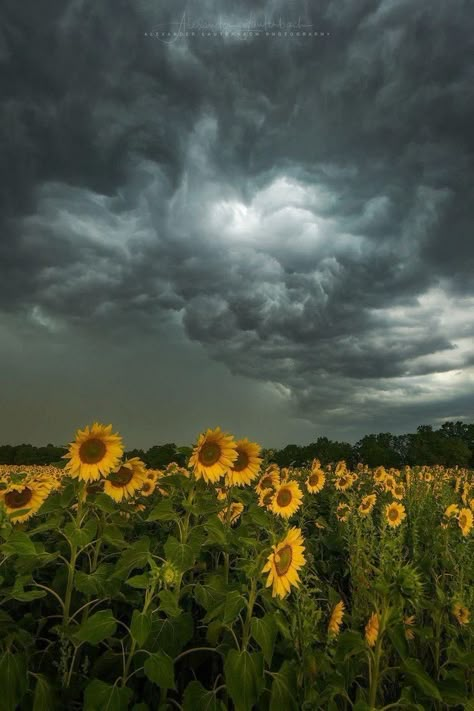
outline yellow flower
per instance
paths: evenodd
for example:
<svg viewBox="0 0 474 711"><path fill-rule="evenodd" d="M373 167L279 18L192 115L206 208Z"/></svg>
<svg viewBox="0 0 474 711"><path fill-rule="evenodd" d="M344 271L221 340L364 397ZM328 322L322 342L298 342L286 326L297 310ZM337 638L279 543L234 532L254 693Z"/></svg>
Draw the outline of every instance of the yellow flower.
<svg viewBox="0 0 474 711"><path fill-rule="evenodd" d="M351 474L347 472L347 473L338 476L335 481L335 488L340 491L344 491L348 489L352 486L353 482L353 478Z"/></svg>
<svg viewBox="0 0 474 711"><path fill-rule="evenodd" d="M227 522L227 516L229 516L229 521L231 525L235 524L238 520L241 514L244 509L244 505L239 502L231 502L230 507L226 507L218 513L218 516L222 522Z"/></svg>
<svg viewBox="0 0 474 711"><path fill-rule="evenodd" d="M405 494L405 488L402 483L398 483L392 488L392 493L395 498L400 500L404 498Z"/></svg>
<svg viewBox="0 0 474 711"><path fill-rule="evenodd" d="M272 512L285 518L288 518L298 510L302 502L302 493L297 483L293 481L290 481L280 485L276 490L272 502Z"/></svg>
<svg viewBox="0 0 474 711"><path fill-rule="evenodd" d="M472 511L474 511L474 498L472 498L471 500L470 498L469 505Z"/></svg>
<svg viewBox="0 0 474 711"><path fill-rule="evenodd" d="M455 504L450 504L446 509L444 513L444 516L448 519L458 515L459 513L459 507Z"/></svg>
<svg viewBox="0 0 474 711"><path fill-rule="evenodd" d="M405 634L406 640L410 640L414 639L414 633L412 628L414 625L416 620L415 615L411 615L404 618Z"/></svg>
<svg viewBox="0 0 474 711"><path fill-rule="evenodd" d="M30 479L21 484L9 484L6 489L0 491L0 498L3 500L7 514L11 517L13 523L20 523L29 519L38 511L50 492L50 489L46 486L39 484L32 479ZM14 515L20 511L24 512L20 515Z"/></svg>
<svg viewBox="0 0 474 711"><path fill-rule="evenodd" d="M321 468L321 464L319 459L316 458L312 460L311 467L311 471L319 471Z"/></svg>
<svg viewBox="0 0 474 711"><path fill-rule="evenodd" d="M306 481L306 485L307 489L310 493L316 493L320 492L323 488L325 484L325 474L321 469L313 468L309 476Z"/></svg>
<svg viewBox="0 0 474 711"><path fill-rule="evenodd" d="M386 515L386 519L390 527L398 527L401 523L406 517L406 513L403 504L394 501L390 504L387 505L385 511Z"/></svg>
<svg viewBox="0 0 474 711"><path fill-rule="evenodd" d="M361 502L358 508L359 512L363 515L369 515L373 509L376 502L376 494L371 494L364 497Z"/></svg>
<svg viewBox="0 0 474 711"><path fill-rule="evenodd" d="M226 475L226 481L229 486L235 485L240 486L250 484L258 475L262 460L260 456L261 449L259 445L251 442L247 438L236 441L237 458L228 471Z"/></svg>
<svg viewBox="0 0 474 711"><path fill-rule="evenodd" d="M387 475L384 482L386 492L387 491L392 491L396 485L396 482L393 476L389 475Z"/></svg>
<svg viewBox="0 0 474 711"><path fill-rule="evenodd" d="M118 502L131 497L136 492L141 489L146 481L151 481L146 479L146 470L144 464L137 456L126 461L119 467L117 471L110 473L104 484L104 492Z"/></svg>
<svg viewBox="0 0 474 711"><path fill-rule="evenodd" d="M368 641L369 646L373 647L377 640L379 632L379 619L377 613L372 613L372 614L365 628L365 636L367 643Z"/></svg>
<svg viewBox="0 0 474 711"><path fill-rule="evenodd" d="M345 608L343 601L339 601L334 607L332 611L328 626L328 634L335 637L339 633L343 618L344 614Z"/></svg>
<svg viewBox="0 0 474 711"><path fill-rule="evenodd" d="M271 509L272 505L273 498L275 494L274 490L272 488L268 488L262 490L259 495L259 506L269 509Z"/></svg>
<svg viewBox="0 0 474 711"><path fill-rule="evenodd" d="M374 474L374 479L376 483L382 484L385 480L386 476L387 476L385 468L382 466L380 466L375 469Z"/></svg>
<svg viewBox="0 0 474 711"><path fill-rule="evenodd" d="M68 453L63 458L70 459L64 468L71 476L86 481L98 480L116 468L123 454L123 447L121 437L117 434L112 434L112 425L105 426L96 422L91 427L87 426L82 430L77 430L75 441L69 445Z"/></svg>
<svg viewBox="0 0 474 711"><path fill-rule="evenodd" d="M342 502L337 506L336 511L336 515L339 521L344 522L345 522L349 519L350 511L350 507L347 503Z"/></svg>
<svg viewBox="0 0 474 711"><path fill-rule="evenodd" d="M189 466L194 468L195 475L198 480L202 478L207 482L214 483L221 478L237 459L238 455L234 438L230 435L223 433L218 426L215 430L209 429L204 433L200 435L189 461Z"/></svg>
<svg viewBox="0 0 474 711"><path fill-rule="evenodd" d="M347 473L347 468L346 463L343 459L337 463L335 470L335 473L336 477L342 476L343 475Z"/></svg>
<svg viewBox="0 0 474 711"><path fill-rule="evenodd" d="M140 493L143 496L147 497L152 495L155 490L156 486L155 482L147 478L146 478L142 486Z"/></svg>
<svg viewBox="0 0 474 711"><path fill-rule="evenodd" d="M262 573L269 573L266 584L266 588L273 584L272 597L278 596L282 598L286 596L290 591L291 585L297 587L300 581L298 571L305 563L303 539L302 540L301 529L293 527L288 532L285 538L278 544L273 547L273 551L268 557L267 563L262 570Z"/></svg>
<svg viewBox="0 0 474 711"><path fill-rule="evenodd" d="M464 625L469 623L470 616L470 612L468 608L456 602L453 607L453 613L457 620L460 625Z"/></svg>
<svg viewBox="0 0 474 711"><path fill-rule="evenodd" d="M265 472L256 485L255 489L258 495L264 490L268 488L276 489L280 484L280 473L278 465L270 465Z"/></svg>
<svg viewBox="0 0 474 711"><path fill-rule="evenodd" d="M459 526L461 529L463 536L467 536L470 532L473 526L473 514L471 510L467 508L461 508L459 512L458 520Z"/></svg>

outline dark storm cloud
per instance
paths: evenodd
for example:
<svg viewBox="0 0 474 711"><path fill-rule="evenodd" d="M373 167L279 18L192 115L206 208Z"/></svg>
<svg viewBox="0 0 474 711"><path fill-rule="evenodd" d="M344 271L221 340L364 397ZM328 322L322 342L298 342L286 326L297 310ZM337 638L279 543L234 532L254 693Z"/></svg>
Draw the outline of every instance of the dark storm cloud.
<svg viewBox="0 0 474 711"><path fill-rule="evenodd" d="M331 36L313 40L202 38L168 44L142 36L157 23L175 21L186 5L114 2L94 6L91 2L7 3L0 45L0 72L5 89L2 107L2 215L0 299L3 311L28 319L54 336L70 330L110 342L126 333L158 338L159 326L170 314L188 336L236 376L273 384L293 414L351 437L382 425L399 430L425 419L473 415L471 345L474 331L468 311L474 307L474 242L469 238L473 200L473 117L472 10L461 0L449 4L387 0L376 2L324 2L308 9L309 3L260 3L268 17L304 15ZM207 3L199 3L202 16L247 19L256 3Z"/></svg>

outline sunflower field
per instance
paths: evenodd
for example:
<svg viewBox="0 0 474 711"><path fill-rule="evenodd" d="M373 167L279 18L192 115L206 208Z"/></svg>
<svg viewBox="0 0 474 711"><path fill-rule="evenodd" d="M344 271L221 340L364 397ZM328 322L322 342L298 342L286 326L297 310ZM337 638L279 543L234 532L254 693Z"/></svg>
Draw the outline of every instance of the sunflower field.
<svg viewBox="0 0 474 711"><path fill-rule="evenodd" d="M202 432L185 467L172 464L162 470L148 469L138 457L125 458L122 438L109 427L96 423L78 431L63 461L54 466L0 466L0 711L83 709L87 711L223 710L250 711L347 710L360 711L474 709L474 592L474 472L462 468L424 467L370 470L361 463L351 471L342 460L324 467L316 459L301 468L282 468L262 458L260 446L246 439L238 440L217 428Z"/></svg>

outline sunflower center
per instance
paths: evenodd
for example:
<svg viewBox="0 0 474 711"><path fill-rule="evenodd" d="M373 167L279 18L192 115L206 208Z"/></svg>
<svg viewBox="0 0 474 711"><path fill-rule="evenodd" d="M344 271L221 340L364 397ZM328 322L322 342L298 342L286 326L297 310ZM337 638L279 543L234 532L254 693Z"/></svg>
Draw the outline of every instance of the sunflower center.
<svg viewBox="0 0 474 711"><path fill-rule="evenodd" d="M289 569L291 565L292 559L292 550L291 546L287 545L276 552L275 557L275 566L277 573L280 577L286 574Z"/></svg>
<svg viewBox="0 0 474 711"><path fill-rule="evenodd" d="M462 514L459 519L459 523L461 528L467 527L466 526L467 522L467 518L465 514Z"/></svg>
<svg viewBox="0 0 474 711"><path fill-rule="evenodd" d="M398 519L399 515L399 513L397 509L393 508L389 510L389 512L388 516L391 521L395 521Z"/></svg>
<svg viewBox="0 0 474 711"><path fill-rule="evenodd" d="M267 475L261 480L261 484L262 488L269 488L273 487L273 481L271 475Z"/></svg>
<svg viewBox="0 0 474 711"><path fill-rule="evenodd" d="M221 454L221 450L220 446L216 443L212 442L206 442L201 448L199 455L199 462L205 466L211 466L219 461Z"/></svg>
<svg viewBox="0 0 474 711"><path fill-rule="evenodd" d="M319 475L316 473L312 473L309 478L309 482L310 486L317 486L319 482Z"/></svg>
<svg viewBox="0 0 474 711"><path fill-rule="evenodd" d="M274 494L272 493L274 492L269 492L264 496L263 501L264 505L266 506L270 505L271 502Z"/></svg>
<svg viewBox="0 0 474 711"><path fill-rule="evenodd" d="M101 439L91 438L82 443L79 449L79 457L81 461L86 464L96 464L102 460L106 452L106 445Z"/></svg>
<svg viewBox="0 0 474 711"><path fill-rule="evenodd" d="M362 508L364 509L368 509L370 506L370 501L362 501Z"/></svg>
<svg viewBox="0 0 474 711"><path fill-rule="evenodd" d="M87 485L86 490L86 491L88 495L92 495L97 494L103 491L103 483L99 481L100 482L92 482Z"/></svg>
<svg viewBox="0 0 474 711"><path fill-rule="evenodd" d="M14 509L20 509L25 508L32 498L33 494L31 490L27 486L21 491L12 491L7 493L4 498L6 503L9 508Z"/></svg>
<svg viewBox="0 0 474 711"><path fill-rule="evenodd" d="M146 482L143 484L142 491L146 492L150 491L151 487L151 484L148 482Z"/></svg>
<svg viewBox="0 0 474 711"><path fill-rule="evenodd" d="M118 471L114 473L110 479L113 486L120 488L126 486L131 480L133 476L133 472L130 468L122 466Z"/></svg>
<svg viewBox="0 0 474 711"><path fill-rule="evenodd" d="M238 454L237 458L235 462L232 466L234 471L239 472L243 470L248 466L249 462L249 458L248 454L244 451L238 449Z"/></svg>
<svg viewBox="0 0 474 711"><path fill-rule="evenodd" d="M288 489L282 489L278 494L276 499L277 503L280 507L287 507L291 502L293 497L291 491Z"/></svg>

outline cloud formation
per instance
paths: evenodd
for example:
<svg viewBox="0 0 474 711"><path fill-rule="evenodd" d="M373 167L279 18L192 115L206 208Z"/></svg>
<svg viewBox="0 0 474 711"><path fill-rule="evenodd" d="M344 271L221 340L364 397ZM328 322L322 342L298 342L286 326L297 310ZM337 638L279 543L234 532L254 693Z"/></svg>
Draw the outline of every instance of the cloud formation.
<svg viewBox="0 0 474 711"><path fill-rule="evenodd" d="M257 431L246 433L270 445L311 438L310 432L351 439L370 431L406 431L421 423L474 417L473 241L468 237L473 207L473 116L472 16L463 0L437 7L425 0L413 7L403 0L355 3L324 2L311 14L303 1L300 13L331 34L323 39L196 37L167 44L144 36L157 22L172 22L186 6L158 10L151 3L94 5L86 2L50 3L39 33L30 33L42 9L37 5L8 3L0 49L0 70L10 77L2 110L3 170L0 306L9 340L28 335L30 352L42 362L42 383L54 383L55 369L48 366L48 353L56 343L65 363L92 362L91 348L109 356L88 378L94 407L104 395L104 373L130 372L129 382L122 385L122 410L128 410L145 387L131 363L138 360L147 378L166 368L169 382L188 382L193 362L201 364L195 398L228 381L227 396L205 408L207 417L234 423L249 420L243 403L255 396ZM283 5L260 3L261 12L276 18ZM243 2L228 10L244 21L251 7ZM192 436L189 417L185 426L176 424L176 440ZM141 426L128 415L123 425L136 438ZM154 404L148 399L140 420L149 422ZM202 15L217 17L213 3L201 4ZM157 399L167 390L163 378L152 392ZM258 425L262 414L275 419L274 427ZM172 334L172 345L162 346L167 333ZM20 380L23 371L9 361Z"/></svg>

